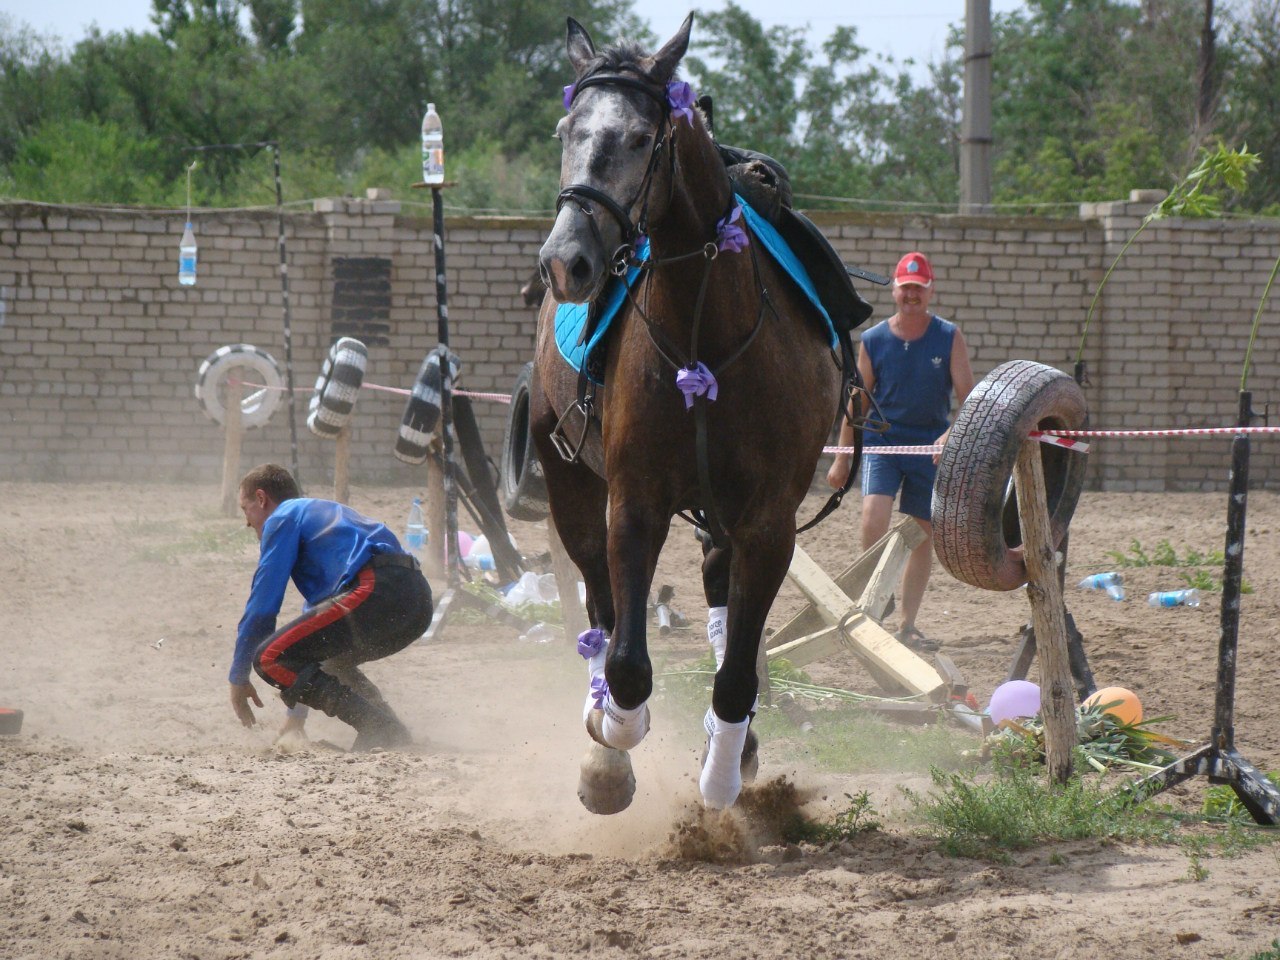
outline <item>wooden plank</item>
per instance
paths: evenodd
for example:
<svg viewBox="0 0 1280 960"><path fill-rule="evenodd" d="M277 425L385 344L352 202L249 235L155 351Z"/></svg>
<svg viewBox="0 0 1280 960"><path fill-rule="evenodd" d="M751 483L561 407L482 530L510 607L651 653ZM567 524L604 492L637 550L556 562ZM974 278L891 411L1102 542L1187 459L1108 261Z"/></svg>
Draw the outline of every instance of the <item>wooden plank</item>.
<svg viewBox="0 0 1280 960"><path fill-rule="evenodd" d="M932 666L900 643L877 623L854 609L851 601L845 612L848 617L843 629L836 624L768 651L769 660L785 659L795 666L802 666L838 652L851 652L862 660L880 683L895 692L902 690L909 694L926 694L935 699L946 698L948 687Z"/></svg>
<svg viewBox="0 0 1280 960"><path fill-rule="evenodd" d="M881 554L897 534L906 543L908 551L915 548L924 538L924 534L913 518L903 515L886 534L851 563L833 582L852 600L860 599L878 565ZM827 622L813 606L809 605L795 615L767 638L767 647L771 649L817 631ZM798 546L795 552L803 553Z"/></svg>
<svg viewBox="0 0 1280 960"><path fill-rule="evenodd" d="M349 420L340 428L335 445L333 498L337 503L349 503L350 491L349 469L351 438L351 425Z"/></svg>
<svg viewBox="0 0 1280 960"><path fill-rule="evenodd" d="M426 478L425 517L428 535L422 558L423 570L428 579L444 579L446 572L444 553L447 543L446 506L442 472L435 459L441 449L438 434L430 442L431 451L425 463Z"/></svg>
<svg viewBox="0 0 1280 960"><path fill-rule="evenodd" d="M1022 445L1015 467L1014 477L1028 576L1027 592L1031 607L1041 674L1041 714L1044 721L1047 769L1050 781L1061 784L1066 783L1072 772L1072 752L1077 742L1075 714L1075 690L1070 667L1064 606L1055 563L1051 526L1046 499L1040 445L1037 440L1027 440Z"/></svg>
<svg viewBox="0 0 1280 960"><path fill-rule="evenodd" d="M884 620L891 599L896 589L904 567L915 545L922 541L923 534L915 520L905 517L908 522L906 527L913 528L922 535L909 547L901 523L893 530L876 566L858 600L859 607L869 616L878 621Z"/></svg>
<svg viewBox="0 0 1280 960"><path fill-rule="evenodd" d="M853 604L853 600L839 588L833 580L801 548L795 547L788 574L796 585L809 600L824 623L828 625L837 623Z"/></svg>
<svg viewBox="0 0 1280 960"><path fill-rule="evenodd" d="M579 597L578 589L579 571L566 552L552 518L548 516L546 522L548 545L560 600L563 625L566 640L575 644L579 635L588 628L587 616Z"/></svg>
<svg viewBox="0 0 1280 960"><path fill-rule="evenodd" d="M242 378L251 375L251 371L244 367L234 367L227 373L224 414L224 457L221 488L221 510L225 516L236 517L239 513L239 495L240 469L243 426L241 405L242 397Z"/></svg>

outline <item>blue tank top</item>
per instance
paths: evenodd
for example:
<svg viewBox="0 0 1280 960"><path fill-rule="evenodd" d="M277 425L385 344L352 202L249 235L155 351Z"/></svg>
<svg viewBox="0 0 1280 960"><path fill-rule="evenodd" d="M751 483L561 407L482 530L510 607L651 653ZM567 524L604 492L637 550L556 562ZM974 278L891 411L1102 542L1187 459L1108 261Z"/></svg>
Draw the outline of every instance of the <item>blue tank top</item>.
<svg viewBox="0 0 1280 960"><path fill-rule="evenodd" d="M866 433L866 442L871 445L916 445L933 443L948 427L952 384L950 369L951 355L956 325L933 314L925 334L917 340L905 341L894 335L886 319L865 331L861 337L862 349L866 351L875 377L873 396L882 416L891 425L885 434Z"/></svg>

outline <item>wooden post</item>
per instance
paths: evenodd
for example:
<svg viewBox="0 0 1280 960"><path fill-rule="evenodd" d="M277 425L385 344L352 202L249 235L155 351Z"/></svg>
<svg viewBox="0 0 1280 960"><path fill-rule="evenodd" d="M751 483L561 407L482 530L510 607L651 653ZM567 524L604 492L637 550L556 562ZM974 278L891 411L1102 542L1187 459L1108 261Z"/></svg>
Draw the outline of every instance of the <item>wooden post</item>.
<svg viewBox="0 0 1280 960"><path fill-rule="evenodd" d="M434 460L440 449L439 437L431 440L431 452L426 462L425 522L428 530L428 541L424 549L423 560L424 572L428 578L439 578L445 575L445 548L447 541L446 506L442 471ZM456 543L452 548L457 549Z"/></svg>
<svg viewBox="0 0 1280 960"><path fill-rule="evenodd" d="M571 643L575 643L578 637L589 625L585 611L580 601L577 586L579 578L579 571L569 557L559 536L552 517L547 516L546 525L553 572L555 577L559 594L565 639Z"/></svg>
<svg viewBox="0 0 1280 960"><path fill-rule="evenodd" d="M1041 713L1044 723L1047 768L1050 781L1061 784L1068 780L1072 771L1072 752L1077 743L1075 688L1070 668L1064 606L1055 561L1050 519L1046 498L1039 440L1028 440L1023 443L1016 463L1014 476L1028 577L1027 592L1031 607L1041 673Z"/></svg>
<svg viewBox="0 0 1280 960"><path fill-rule="evenodd" d="M349 469L349 463L352 428L349 420L341 428L336 438L335 451L333 493L333 499L340 503L348 503L350 494Z"/></svg>
<svg viewBox="0 0 1280 960"><path fill-rule="evenodd" d="M237 517L239 512L239 492L241 449L243 436L243 426L241 406L242 392L242 378L250 373L246 367L234 367L228 372L226 380L224 421L225 440L221 492L221 510L227 517Z"/></svg>

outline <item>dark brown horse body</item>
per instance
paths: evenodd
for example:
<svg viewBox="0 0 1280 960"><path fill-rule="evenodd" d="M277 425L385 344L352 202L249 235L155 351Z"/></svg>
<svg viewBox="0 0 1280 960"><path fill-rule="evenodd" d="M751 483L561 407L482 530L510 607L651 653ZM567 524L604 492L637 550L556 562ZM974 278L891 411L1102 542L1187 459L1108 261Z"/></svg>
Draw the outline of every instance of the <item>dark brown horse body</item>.
<svg viewBox="0 0 1280 960"><path fill-rule="evenodd" d="M727 569L727 646L713 686L710 756L700 785L708 807L732 806L742 785L737 769L757 691L756 661L765 619L788 568L795 542L796 512L809 487L838 402L840 372L817 313L760 248L709 254L733 198L728 176L700 116L676 115L635 83L613 82L618 76L664 91L688 45L692 14L674 38L652 57L626 45L597 54L583 28L570 19L567 45L580 88L557 132L564 145L561 187L588 189L563 201L540 261L551 292L540 311L530 422L546 475L551 512L565 547L585 579L591 623L610 639L601 657L608 696L583 710L591 737L609 748L630 749L646 731L653 675L646 645L647 604L655 566L674 514L698 508L718 519L725 535L704 563L705 578ZM595 199L602 193L648 232L651 260L613 324L592 426L577 462L567 462L550 438L561 416L579 399L579 376L562 358L552 335L556 301L586 302L600 295L626 226ZM696 341L696 357L717 373L718 397L705 403L707 487L700 483L694 417L676 383L676 364L688 363ZM584 796L588 808L607 813L626 805L630 796L619 802ZM697 300L706 274L706 291L700 313Z"/></svg>

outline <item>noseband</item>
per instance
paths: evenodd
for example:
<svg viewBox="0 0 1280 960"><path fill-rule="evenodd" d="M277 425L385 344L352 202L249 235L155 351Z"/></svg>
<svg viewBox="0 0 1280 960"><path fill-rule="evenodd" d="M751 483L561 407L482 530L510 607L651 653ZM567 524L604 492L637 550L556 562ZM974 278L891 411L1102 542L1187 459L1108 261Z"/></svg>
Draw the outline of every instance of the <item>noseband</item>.
<svg viewBox="0 0 1280 960"><path fill-rule="evenodd" d="M556 213L567 203L572 201L594 223L595 203L611 215L620 228L623 243L614 253L611 259L611 272L618 277L624 274L639 237L647 232L648 196L657 159L667 142L667 133L661 132L655 138L640 186L627 204L620 204L603 191L585 184L572 184L562 189L557 198ZM588 76L574 83L568 106L585 89L592 86L617 86L638 90L659 105L663 119L658 122L660 131L665 123L674 135L674 128L669 126L668 101L664 92L639 79L618 74L597 74ZM632 223L629 212L643 198L641 213L637 223ZM670 157L674 165L674 149Z"/></svg>

